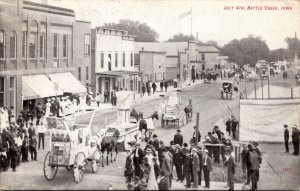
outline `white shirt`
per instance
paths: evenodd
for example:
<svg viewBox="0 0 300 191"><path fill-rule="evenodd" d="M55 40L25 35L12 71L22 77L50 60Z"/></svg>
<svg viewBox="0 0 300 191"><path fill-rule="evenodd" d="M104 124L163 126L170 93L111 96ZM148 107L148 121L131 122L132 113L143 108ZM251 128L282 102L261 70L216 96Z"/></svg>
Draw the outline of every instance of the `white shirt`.
<svg viewBox="0 0 300 191"><path fill-rule="evenodd" d="M45 133L46 130L44 124L42 125L38 125L37 128L38 133Z"/></svg>

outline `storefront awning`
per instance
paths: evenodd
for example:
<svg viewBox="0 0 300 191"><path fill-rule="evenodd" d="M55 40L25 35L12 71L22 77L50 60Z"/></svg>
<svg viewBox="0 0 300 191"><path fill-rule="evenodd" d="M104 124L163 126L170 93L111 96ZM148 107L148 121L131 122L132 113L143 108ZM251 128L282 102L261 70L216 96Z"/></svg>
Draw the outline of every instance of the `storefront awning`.
<svg viewBox="0 0 300 191"><path fill-rule="evenodd" d="M23 100L35 99L61 95L64 93L57 87L44 75L30 75L28 76L22 76L22 92Z"/></svg>
<svg viewBox="0 0 300 191"><path fill-rule="evenodd" d="M86 89L70 72L65 72L67 73L61 73L49 74L49 76L52 82L58 84L59 89L60 89L65 93L74 93L72 94L79 93L86 93L87 90Z"/></svg>

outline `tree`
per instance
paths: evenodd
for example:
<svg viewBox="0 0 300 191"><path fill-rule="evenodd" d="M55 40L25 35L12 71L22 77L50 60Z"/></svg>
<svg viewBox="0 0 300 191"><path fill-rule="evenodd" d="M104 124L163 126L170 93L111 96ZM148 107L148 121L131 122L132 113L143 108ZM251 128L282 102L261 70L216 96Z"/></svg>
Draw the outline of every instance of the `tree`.
<svg viewBox="0 0 300 191"><path fill-rule="evenodd" d="M293 53L291 54L295 54L295 50L297 53L298 59L300 56L300 41L296 38L291 38L287 37L285 40L285 41L287 44L288 45L287 48L289 50Z"/></svg>
<svg viewBox="0 0 300 191"><path fill-rule="evenodd" d="M235 39L231 41L223 47L222 52L221 50L222 55L225 55L229 57L229 61L231 61L235 62L239 65L242 66L245 64L249 64L252 66L254 66L258 60L266 60L268 57L269 53L269 49L265 41L264 41L259 37L255 37L251 35L250 35L246 38L244 38L240 40Z"/></svg>
<svg viewBox="0 0 300 191"><path fill-rule="evenodd" d="M134 35L136 36L135 41L140 42L153 42L157 41L158 36L159 36L157 32L146 24L147 23L141 23L138 21L134 21L126 19L122 19L118 21L120 22L118 23L104 23L104 27L115 29L118 29L128 31L129 36L130 35Z"/></svg>
<svg viewBox="0 0 300 191"><path fill-rule="evenodd" d="M291 51L287 49L280 48L280 49L271 50L269 53L268 59L266 59L270 62L275 62L279 61L290 60L294 59L294 53Z"/></svg>
<svg viewBox="0 0 300 191"><path fill-rule="evenodd" d="M195 39L196 38L192 35L193 36L189 35L185 35L181 33L173 35L173 37L168 39L167 42L179 42L194 41Z"/></svg>

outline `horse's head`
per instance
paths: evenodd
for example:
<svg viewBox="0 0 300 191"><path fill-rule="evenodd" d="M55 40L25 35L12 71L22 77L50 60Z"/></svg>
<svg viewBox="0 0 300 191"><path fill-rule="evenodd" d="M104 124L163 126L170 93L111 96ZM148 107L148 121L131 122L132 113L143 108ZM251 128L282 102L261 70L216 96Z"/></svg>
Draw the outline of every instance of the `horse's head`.
<svg viewBox="0 0 300 191"><path fill-rule="evenodd" d="M159 120L159 116L157 111L156 111L152 114L151 118L154 119Z"/></svg>

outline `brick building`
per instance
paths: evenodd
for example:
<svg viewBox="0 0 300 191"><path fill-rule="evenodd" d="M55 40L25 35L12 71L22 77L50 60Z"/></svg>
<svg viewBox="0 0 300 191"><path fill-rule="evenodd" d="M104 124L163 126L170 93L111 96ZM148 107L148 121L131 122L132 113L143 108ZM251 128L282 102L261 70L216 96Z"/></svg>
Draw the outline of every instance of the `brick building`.
<svg viewBox="0 0 300 191"><path fill-rule="evenodd" d="M1 18L0 27L0 107L5 106L15 106L17 112L19 112L23 105L29 100L35 102L40 101L44 98L61 95L65 93L84 93L86 90L71 73L77 63L73 54L74 45L73 41L74 33L74 29L76 24L74 10L21 0L0 0L0 14ZM72 83L72 87L65 83L67 81Z"/></svg>

